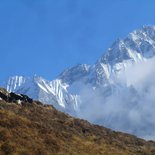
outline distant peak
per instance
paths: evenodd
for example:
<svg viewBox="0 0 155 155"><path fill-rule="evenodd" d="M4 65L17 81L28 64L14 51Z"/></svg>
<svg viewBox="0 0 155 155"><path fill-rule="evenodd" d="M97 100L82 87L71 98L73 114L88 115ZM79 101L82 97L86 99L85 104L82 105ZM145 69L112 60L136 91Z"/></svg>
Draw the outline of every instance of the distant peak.
<svg viewBox="0 0 155 155"><path fill-rule="evenodd" d="M58 76L58 78L64 81L65 82L70 83L76 79L76 80L81 78L89 74L91 66L92 65L82 64L78 64L73 67L68 69L67 69Z"/></svg>
<svg viewBox="0 0 155 155"><path fill-rule="evenodd" d="M147 30L145 29L150 29L155 30L155 26L153 25L143 25L142 29Z"/></svg>
<svg viewBox="0 0 155 155"><path fill-rule="evenodd" d="M142 35L146 36L150 36L153 37L151 36L155 37L155 26L148 25L144 25L144 26L140 28L135 30L129 34L129 36L132 35L138 35L142 36Z"/></svg>
<svg viewBox="0 0 155 155"><path fill-rule="evenodd" d="M43 80L44 78L35 74L33 77L34 80Z"/></svg>
<svg viewBox="0 0 155 155"><path fill-rule="evenodd" d="M14 76L10 76L9 79L16 79L21 78L25 78L25 76L20 75L16 75Z"/></svg>
<svg viewBox="0 0 155 155"><path fill-rule="evenodd" d="M12 92L10 91L14 91L17 87L20 87L24 82L25 84L26 78L27 77L21 76L16 75L16 76L9 77L8 80L7 84L6 85L7 91Z"/></svg>
<svg viewBox="0 0 155 155"><path fill-rule="evenodd" d="M155 56L155 26L147 25L144 26L134 31L133 31L127 35L124 39L117 39L112 45L103 55L97 62L102 63L107 63L114 64L122 62L125 60L133 59L131 60L136 61L140 58L141 59L146 58L150 58L154 56Z"/></svg>

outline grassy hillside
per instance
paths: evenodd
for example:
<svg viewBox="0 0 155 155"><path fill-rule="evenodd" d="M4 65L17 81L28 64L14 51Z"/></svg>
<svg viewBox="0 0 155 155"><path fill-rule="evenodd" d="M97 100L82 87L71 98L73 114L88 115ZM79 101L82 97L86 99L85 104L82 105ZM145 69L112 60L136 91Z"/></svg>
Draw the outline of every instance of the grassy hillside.
<svg viewBox="0 0 155 155"><path fill-rule="evenodd" d="M155 142L151 141L148 142L144 140L137 138L134 136L118 132L115 132L111 130L97 125L93 125L86 121L74 118L61 112L57 111L53 106L43 105L39 102L33 101L31 104L24 99L22 103L18 103L16 99L8 101L9 95L4 89L0 91L6 98L0 100L0 155L155 155Z"/></svg>

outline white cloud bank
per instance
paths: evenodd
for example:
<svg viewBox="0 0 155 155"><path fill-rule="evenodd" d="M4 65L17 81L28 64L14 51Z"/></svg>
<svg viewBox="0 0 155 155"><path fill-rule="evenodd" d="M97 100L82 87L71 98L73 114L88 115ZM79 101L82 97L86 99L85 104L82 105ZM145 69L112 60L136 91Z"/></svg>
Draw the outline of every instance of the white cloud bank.
<svg viewBox="0 0 155 155"><path fill-rule="evenodd" d="M150 60L136 64L127 68L125 72L122 73L117 81L117 85L112 86L113 94L107 97L103 97L105 93L109 93L105 90L99 90L94 91L88 86L83 88L80 94L83 102L78 113L78 117L86 119L94 123L101 124L105 126L113 129L130 133L137 135L146 139L155 139L155 59L150 59Z"/></svg>

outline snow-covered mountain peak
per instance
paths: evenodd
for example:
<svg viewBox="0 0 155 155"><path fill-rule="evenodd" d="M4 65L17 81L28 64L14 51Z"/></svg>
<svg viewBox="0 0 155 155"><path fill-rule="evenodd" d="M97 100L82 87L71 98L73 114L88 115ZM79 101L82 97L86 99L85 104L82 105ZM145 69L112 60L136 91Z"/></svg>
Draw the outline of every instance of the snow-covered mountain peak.
<svg viewBox="0 0 155 155"><path fill-rule="evenodd" d="M123 39L119 39L115 41L112 45L103 55L99 60L98 62L100 63L114 65L117 63L120 63L126 60L131 60L135 62L142 59L147 58L153 57L155 54L155 26L144 26L140 29L138 29L132 32L126 37Z"/></svg>
<svg viewBox="0 0 155 155"><path fill-rule="evenodd" d="M12 91L12 92L17 90L18 89L23 85L32 85L32 83L35 84L41 83L47 80L45 80L45 79L39 76L34 75L33 77L29 77L21 76L15 75L17 76L9 77L6 84L5 85L5 86L9 92Z"/></svg>
<svg viewBox="0 0 155 155"><path fill-rule="evenodd" d="M36 83L42 83L48 81L46 80L42 77L40 76L36 76L36 75L32 77L31 80ZM29 79L30 79L30 78L29 77Z"/></svg>
<svg viewBox="0 0 155 155"><path fill-rule="evenodd" d="M10 76L5 84L5 88L6 86L7 91L11 92L11 91L15 90L23 84L24 84L27 78L23 76L12 76L11 78Z"/></svg>
<svg viewBox="0 0 155 155"><path fill-rule="evenodd" d="M67 69L58 76L58 78L62 80L62 81L67 83L70 84L71 84L75 81L81 80L81 79L85 77L90 73L91 67L90 65L84 64L79 64L71 68Z"/></svg>

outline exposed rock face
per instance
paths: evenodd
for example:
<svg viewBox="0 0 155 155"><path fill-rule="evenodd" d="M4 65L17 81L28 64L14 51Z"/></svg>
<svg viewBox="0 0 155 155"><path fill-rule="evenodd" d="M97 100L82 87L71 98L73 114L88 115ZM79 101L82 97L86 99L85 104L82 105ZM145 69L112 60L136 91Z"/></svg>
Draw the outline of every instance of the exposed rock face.
<svg viewBox="0 0 155 155"><path fill-rule="evenodd" d="M10 93L6 91L3 89L1 89L0 92L0 98L5 101L8 102L12 103L11 102L17 103L19 101L24 102L31 103L34 101L26 95L20 94L16 94L12 92Z"/></svg>

